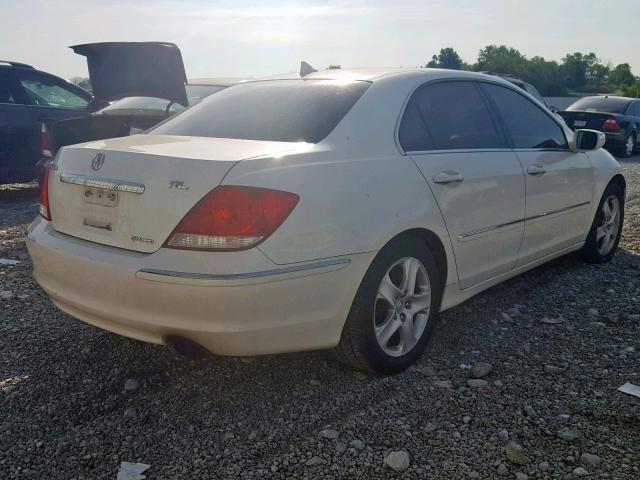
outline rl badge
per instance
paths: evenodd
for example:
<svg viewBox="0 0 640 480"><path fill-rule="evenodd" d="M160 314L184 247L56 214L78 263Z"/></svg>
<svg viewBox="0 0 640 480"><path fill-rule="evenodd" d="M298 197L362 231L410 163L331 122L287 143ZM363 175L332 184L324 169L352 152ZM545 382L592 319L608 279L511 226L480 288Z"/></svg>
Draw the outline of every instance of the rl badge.
<svg viewBox="0 0 640 480"><path fill-rule="evenodd" d="M91 162L91 166L94 171L97 171L101 169L103 165L105 157L105 153L97 153L93 158Z"/></svg>

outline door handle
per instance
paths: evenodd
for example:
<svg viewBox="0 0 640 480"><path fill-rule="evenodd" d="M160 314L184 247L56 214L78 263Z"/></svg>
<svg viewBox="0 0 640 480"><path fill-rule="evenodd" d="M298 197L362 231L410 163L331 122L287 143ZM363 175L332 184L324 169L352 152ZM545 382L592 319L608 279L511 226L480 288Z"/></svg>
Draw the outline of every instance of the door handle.
<svg viewBox="0 0 640 480"><path fill-rule="evenodd" d="M538 164L530 164L527 169L527 173L531 175L538 176L544 175L546 173L546 169L542 166Z"/></svg>
<svg viewBox="0 0 640 480"><path fill-rule="evenodd" d="M464 178L460 173L452 171L446 171L440 173L433 177L433 182L440 184L445 184L463 182Z"/></svg>

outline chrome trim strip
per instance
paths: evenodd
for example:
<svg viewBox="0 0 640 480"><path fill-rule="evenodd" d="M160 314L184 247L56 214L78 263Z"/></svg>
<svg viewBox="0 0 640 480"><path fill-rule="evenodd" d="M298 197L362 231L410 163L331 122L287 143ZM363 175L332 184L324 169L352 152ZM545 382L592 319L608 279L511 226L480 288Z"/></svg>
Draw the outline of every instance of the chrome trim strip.
<svg viewBox="0 0 640 480"><path fill-rule="evenodd" d="M351 259L336 259L301 265L271 270L236 274L207 274L171 271L152 269L141 269L138 273L143 273L152 274L170 277L185 278L203 280L240 280L257 278L285 274L341 265L346 265L351 263Z"/></svg>
<svg viewBox="0 0 640 480"><path fill-rule="evenodd" d="M120 180L107 179L76 174L62 173L64 174L60 174L60 180L62 183L66 183L78 185L105 189L132 193L137 194L142 194L145 190L145 185L139 183Z"/></svg>
<svg viewBox="0 0 640 480"><path fill-rule="evenodd" d="M535 220L536 219L555 214L581 207L588 205L592 202L584 202L567 207L547 212L537 215L526 218L527 221Z"/></svg>
<svg viewBox="0 0 640 480"><path fill-rule="evenodd" d="M459 242L473 236L483 233L510 226L520 223L534 220L555 214L560 213L577 208L589 205L591 202L587 201L559 209L550 211L537 215L518 220L513 221L493 226L483 228L473 231L458 235L457 238Z"/></svg>
<svg viewBox="0 0 640 480"><path fill-rule="evenodd" d="M458 235L457 238L460 242L461 241L469 237L484 233L505 227L512 226L524 222L524 218L519 220L517 220L497 225L493 226L486 227L473 231Z"/></svg>

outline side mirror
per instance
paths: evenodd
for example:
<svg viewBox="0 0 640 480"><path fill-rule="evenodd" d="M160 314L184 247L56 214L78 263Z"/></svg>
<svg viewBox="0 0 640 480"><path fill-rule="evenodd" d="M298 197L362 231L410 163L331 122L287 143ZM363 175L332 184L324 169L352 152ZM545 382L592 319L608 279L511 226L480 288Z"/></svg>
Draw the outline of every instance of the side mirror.
<svg viewBox="0 0 640 480"><path fill-rule="evenodd" d="M592 151L603 147L607 138L604 133L596 130L580 129L575 131L574 141L576 151L581 152Z"/></svg>
<svg viewBox="0 0 640 480"><path fill-rule="evenodd" d="M548 107L553 113L557 113L559 110L559 109L556 105L550 104L549 103Z"/></svg>

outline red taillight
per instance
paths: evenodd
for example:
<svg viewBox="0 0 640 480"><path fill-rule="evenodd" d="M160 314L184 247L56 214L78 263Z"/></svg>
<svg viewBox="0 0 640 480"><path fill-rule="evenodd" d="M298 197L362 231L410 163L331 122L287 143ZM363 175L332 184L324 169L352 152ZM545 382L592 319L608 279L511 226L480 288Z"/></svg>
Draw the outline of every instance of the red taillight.
<svg viewBox="0 0 640 480"><path fill-rule="evenodd" d="M40 186L40 201L39 212L42 217L51 222L51 214L49 200L49 184L50 168L45 168L43 174L42 178L42 182Z"/></svg>
<svg viewBox="0 0 640 480"><path fill-rule="evenodd" d="M52 154L50 149L50 145L47 128L45 123L43 122L41 125L40 141L41 153L42 157L51 158Z"/></svg>
<svg viewBox="0 0 640 480"><path fill-rule="evenodd" d="M216 188L201 200L183 219L174 230L165 244L165 247L183 249L218 251L243 250L253 247L263 241L273 233L289 215L299 200L298 195L287 192L253 187L235 186L221 186Z"/></svg>
<svg viewBox="0 0 640 480"><path fill-rule="evenodd" d="M621 128L619 124L617 123L615 119L606 119L602 125L602 130L611 131L619 131Z"/></svg>

